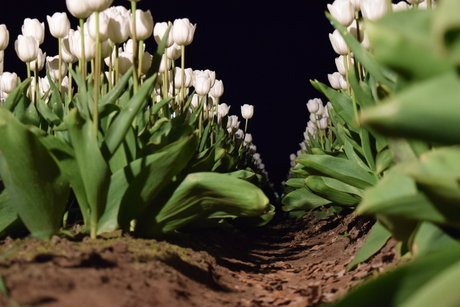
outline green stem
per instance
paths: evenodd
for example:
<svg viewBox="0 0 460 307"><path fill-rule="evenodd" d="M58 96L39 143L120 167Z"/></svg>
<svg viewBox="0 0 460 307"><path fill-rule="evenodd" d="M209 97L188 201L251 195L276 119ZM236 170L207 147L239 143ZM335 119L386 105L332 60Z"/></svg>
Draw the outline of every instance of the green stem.
<svg viewBox="0 0 460 307"><path fill-rule="evenodd" d="M430 0L426 0L428 10L429 9L433 8L432 7L432 1Z"/></svg>
<svg viewBox="0 0 460 307"><path fill-rule="evenodd" d="M99 34L99 12L95 12L96 28L96 46L95 54L96 52L95 65L95 69L93 77L94 82L94 86L93 90L94 94L93 101L93 123L95 132L97 138L98 132L98 101L100 89L99 88L101 69L101 44Z"/></svg>
<svg viewBox="0 0 460 307"><path fill-rule="evenodd" d="M143 49L144 42L143 40L139 40L138 59L138 76L141 76L142 74L142 66L144 50Z"/></svg>
<svg viewBox="0 0 460 307"><path fill-rule="evenodd" d="M185 100L185 92L184 88L185 82L185 45L181 45L181 83L182 81L181 88L181 96L182 96L180 100L181 105L180 109L182 114L182 110L181 108L183 107Z"/></svg>
<svg viewBox="0 0 460 307"><path fill-rule="evenodd" d="M61 100L63 100L64 94L63 96L62 89L62 77L61 73L62 59L62 38L58 38L58 47L59 51L58 56L58 73L59 71L58 78L58 83L59 81L58 88L61 96Z"/></svg>
<svg viewBox="0 0 460 307"><path fill-rule="evenodd" d="M72 86L73 80L72 75L70 71L73 69L72 64L73 63L69 63L68 72L68 94L69 104L72 100Z"/></svg>
<svg viewBox="0 0 460 307"><path fill-rule="evenodd" d="M85 81L86 83L87 65L85 55L85 45L84 26L84 19L79 19L80 24L80 28L81 52L81 57L79 60L79 66L83 81Z"/></svg>
<svg viewBox="0 0 460 307"><path fill-rule="evenodd" d="M132 27L131 36L133 43L133 67L136 68L138 67L138 45L136 33L136 1L131 1L132 23ZM138 88L139 84L138 79L138 73L137 69L133 69L133 76L134 94L137 93Z"/></svg>

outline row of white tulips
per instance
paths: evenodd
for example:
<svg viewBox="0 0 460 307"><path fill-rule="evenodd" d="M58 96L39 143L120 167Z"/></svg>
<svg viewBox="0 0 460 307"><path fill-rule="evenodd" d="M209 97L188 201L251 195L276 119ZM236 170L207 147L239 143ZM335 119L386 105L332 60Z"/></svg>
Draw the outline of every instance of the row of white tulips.
<svg viewBox="0 0 460 307"><path fill-rule="evenodd" d="M162 77L156 87L154 100L159 101L167 97L174 97L177 102L182 103L192 87L196 90L191 104L193 108L198 108L202 97L208 97L203 109L206 118L218 117L218 124L221 125L221 118L227 116L230 108L227 104L218 102L224 91L223 80L217 80L215 72L208 70L195 70L184 67L185 47L193 42L196 26L186 18L165 22L155 23L150 11L137 10L135 1L131 1L131 11L122 6L111 7L113 0L66 0L67 10L75 17L79 19L80 25L76 30L72 29L70 21L66 13L55 13L47 18L49 33L59 41L59 55L49 56L39 47L45 40L45 23L35 19L25 18L21 31L14 43L14 48L19 59L27 64L27 77L32 79L28 95L34 102L37 98L48 101L51 91L48 77L39 77L39 72L46 68L53 82L59 84L62 93L67 93L71 97L73 89L71 75L68 69L78 62L80 72L86 77L87 62L91 63L92 73L97 74L96 66L98 51L107 67L105 74L109 84L114 85L133 65L138 68L133 75L137 75L141 82L151 66L153 57L146 49L145 41L153 36L158 45L169 28L169 35L159 69ZM9 46L9 32L5 24L0 24L0 105L18 84L18 74L14 72L3 72L4 62L4 50ZM234 141L248 147L250 153L255 154L257 149L252 143L252 136L247 131L247 121L253 116L254 106L245 104L241 108L241 113L246 122L245 129L239 129L240 122L236 115L228 116L227 130L234 135ZM265 169L258 153L254 158L254 162L261 170ZM175 67L175 61L182 58L181 67Z"/></svg>

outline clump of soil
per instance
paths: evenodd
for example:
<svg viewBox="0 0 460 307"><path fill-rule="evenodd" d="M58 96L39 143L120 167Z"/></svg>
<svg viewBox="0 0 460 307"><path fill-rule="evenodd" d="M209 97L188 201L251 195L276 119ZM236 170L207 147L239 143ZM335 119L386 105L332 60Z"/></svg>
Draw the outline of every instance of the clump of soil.
<svg viewBox="0 0 460 307"><path fill-rule="evenodd" d="M153 240L139 239L128 236L109 236L96 240L69 241L65 238L54 237L49 243L29 238L20 240L8 239L0 243L0 275L6 288L5 295L0 293L0 306L32 306L51 307L112 306L116 307L145 306L248 306L279 306L296 307L315 306L338 299L349 289L365 279L381 272L397 261L394 248L395 242L390 240L383 250L369 261L348 272L345 268L362 244L372 224L371 220L351 214L345 217L326 220L316 220L313 214L309 214L300 219L258 228L226 228L183 231L161 239Z"/></svg>

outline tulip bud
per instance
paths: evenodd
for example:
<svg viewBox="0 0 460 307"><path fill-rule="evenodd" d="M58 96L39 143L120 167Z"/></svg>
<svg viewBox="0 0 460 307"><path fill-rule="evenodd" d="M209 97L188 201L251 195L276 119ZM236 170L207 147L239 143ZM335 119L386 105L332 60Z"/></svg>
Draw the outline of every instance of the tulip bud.
<svg viewBox="0 0 460 307"><path fill-rule="evenodd" d="M79 31L74 31L74 33L70 36L69 37L71 50L70 50L72 54L74 54L78 59L82 59L81 48L81 39ZM84 34L84 45L85 49L84 51L85 61L89 62L90 61L95 57L95 41L88 35Z"/></svg>
<svg viewBox="0 0 460 307"><path fill-rule="evenodd" d="M61 62L61 66L59 69L59 56L56 56L52 57L46 57L46 66L52 80L55 81L59 80L60 77L64 77L66 75L67 71L67 66L65 62Z"/></svg>
<svg viewBox="0 0 460 307"><path fill-rule="evenodd" d="M332 4L328 4L327 7L330 13L338 22L344 26L349 26L354 19L354 8L350 0L335 0Z"/></svg>
<svg viewBox="0 0 460 307"><path fill-rule="evenodd" d="M341 83L340 79L342 78L342 75L338 72L336 72L332 74L328 74L328 79L330 84L332 88L336 89L340 89L341 88L340 81Z"/></svg>
<svg viewBox="0 0 460 307"><path fill-rule="evenodd" d="M344 60L344 55L343 57L342 55L336 58L335 57L335 62L337 69L340 74L344 75L346 74L346 70Z"/></svg>
<svg viewBox="0 0 460 307"><path fill-rule="evenodd" d="M152 16L150 10L146 11L138 10L137 9L135 13L136 23L136 36L138 40L145 40L149 38L152 34L154 25L154 21ZM131 28L131 33L133 33L132 24L130 24Z"/></svg>
<svg viewBox="0 0 460 307"><path fill-rule="evenodd" d="M253 117L254 111L254 107L253 105L243 104L245 105L241 106L241 113L243 118L245 119L249 119Z"/></svg>
<svg viewBox="0 0 460 307"><path fill-rule="evenodd" d="M34 19L26 18L22 27L22 35L25 36L31 36L35 38L38 42L39 44L43 43L45 34L44 31L44 22L40 23L38 19Z"/></svg>
<svg viewBox="0 0 460 307"><path fill-rule="evenodd" d="M0 87L1 91L2 91L9 94L10 93L16 88L17 82L18 77L16 73L5 72L1 75L0 76Z"/></svg>
<svg viewBox="0 0 460 307"><path fill-rule="evenodd" d="M174 43L172 32L172 24L169 20L168 22L164 22L156 23L153 30L153 35L155 40L157 44L159 44L163 38L165 33L169 26L170 28L171 26L166 44L167 48L171 47Z"/></svg>
<svg viewBox="0 0 460 307"><path fill-rule="evenodd" d="M16 41L15 42L15 49L18 56L20 60L26 63L31 62L37 58L38 51L39 47L38 41L33 37L31 36L27 36L19 35Z"/></svg>
<svg viewBox="0 0 460 307"><path fill-rule="evenodd" d="M218 114L220 117L224 117L227 116L229 111L231 107L224 103L218 105Z"/></svg>
<svg viewBox="0 0 460 307"><path fill-rule="evenodd" d="M327 117L323 117L317 122L318 124L318 128L322 130L323 130L327 129L328 125L328 119Z"/></svg>
<svg viewBox="0 0 460 307"><path fill-rule="evenodd" d="M191 106L192 104L193 108L197 109L199 107L200 103L199 96L196 94L194 94L191 101Z"/></svg>
<svg viewBox="0 0 460 307"><path fill-rule="evenodd" d="M224 92L224 88L223 83L221 80L216 80L214 86L211 87L210 93L212 96L217 98L222 96Z"/></svg>
<svg viewBox="0 0 460 307"><path fill-rule="evenodd" d="M166 54L169 59L173 60L177 60L181 55L181 46L176 44L177 43L172 43L174 44L166 49Z"/></svg>
<svg viewBox="0 0 460 307"><path fill-rule="evenodd" d="M49 30L52 36L56 38L63 38L68 35L70 28L70 22L65 12L61 13L60 13L55 12L51 17L47 14L47 18L49 29Z"/></svg>
<svg viewBox="0 0 460 307"><path fill-rule="evenodd" d="M189 20L190 19L185 18L183 19L177 19L174 21L173 30L172 28L174 42L179 45L185 45L185 46L189 45L193 41L194 33L196 28L196 24L192 25Z"/></svg>
<svg viewBox="0 0 460 307"><path fill-rule="evenodd" d="M101 12L105 10L110 7L113 2L113 0L84 0L89 10L90 10L93 12ZM83 0L79 0L81 1Z"/></svg>
<svg viewBox="0 0 460 307"><path fill-rule="evenodd" d="M88 5L85 0L66 0L66 2L67 10L75 17L81 19L85 19L90 16L93 11L92 11Z"/></svg>
<svg viewBox="0 0 460 307"><path fill-rule="evenodd" d="M250 144L253 140L252 135L250 133L246 133L245 138L244 136L244 141L245 145L246 145Z"/></svg>
<svg viewBox="0 0 460 307"><path fill-rule="evenodd" d="M69 38L73 35L74 31L74 30L70 29L69 33L62 41L62 59L67 63L74 63L78 60L76 56L71 52L70 40Z"/></svg>
<svg viewBox="0 0 460 307"><path fill-rule="evenodd" d="M345 41L341 35L338 31L339 30L335 30L332 34L329 34L329 37L333 48L336 53L342 55L347 55L348 53L348 48Z"/></svg>
<svg viewBox="0 0 460 307"><path fill-rule="evenodd" d="M5 24L1 24L0 27L0 50L5 50L7 47L9 43L9 32Z"/></svg>
<svg viewBox="0 0 460 307"><path fill-rule="evenodd" d="M209 93L211 86L211 79L208 77L204 75L199 75L201 76L196 77L195 83L194 85L196 93L201 96L206 95Z"/></svg>
<svg viewBox="0 0 460 307"><path fill-rule="evenodd" d="M188 87L192 86L193 80L193 71L191 68L187 68L186 70L185 68L184 75L185 78L184 83L184 87L188 88ZM182 86L182 69L178 67L176 67L175 70L174 78L175 88L181 88Z"/></svg>
<svg viewBox="0 0 460 307"><path fill-rule="evenodd" d="M375 20L381 17L386 14L388 9L387 0L361 0L361 10L363 17L364 17L370 20Z"/></svg>
<svg viewBox="0 0 460 307"><path fill-rule="evenodd" d="M307 108L310 114L316 114L318 111L320 107L319 106L323 104L320 98L313 98L315 99L310 99L307 103Z"/></svg>
<svg viewBox="0 0 460 307"><path fill-rule="evenodd" d="M148 72L152 64L153 56L148 52L144 52L142 59L141 71L145 76Z"/></svg>
<svg viewBox="0 0 460 307"><path fill-rule="evenodd" d="M106 41L109 37L108 33L109 23L109 18L104 12L100 12L99 15L99 28L98 26L99 32L99 41L101 42ZM97 31L96 22L96 17L94 12L89 18L87 21L88 32L84 32L86 33L94 40L96 40L96 29Z"/></svg>
<svg viewBox="0 0 460 307"><path fill-rule="evenodd" d="M115 9L116 10L108 10L112 13L106 14L109 16L108 29L108 36L111 41L116 44L120 44L126 41L130 35L130 19L128 14L124 15L123 13L119 13L119 10Z"/></svg>
<svg viewBox="0 0 460 307"><path fill-rule="evenodd" d="M123 52L119 53L119 73L122 75L126 73L133 65L133 54L128 52Z"/></svg>

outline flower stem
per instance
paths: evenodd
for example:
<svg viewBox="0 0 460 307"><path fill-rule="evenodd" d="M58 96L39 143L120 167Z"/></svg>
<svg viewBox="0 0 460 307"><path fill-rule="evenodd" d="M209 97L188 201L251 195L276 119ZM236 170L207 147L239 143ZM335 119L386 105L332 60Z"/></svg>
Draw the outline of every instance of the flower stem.
<svg viewBox="0 0 460 307"><path fill-rule="evenodd" d="M62 91L62 77L61 73L62 59L62 38L58 38L58 60L58 83L59 81L58 87L62 102L64 99L64 94Z"/></svg>
<svg viewBox="0 0 460 307"><path fill-rule="evenodd" d="M184 88L185 82L185 45L181 45L181 96L182 96L180 100L181 105L180 110L182 114L182 110L183 104L185 101L185 92Z"/></svg>
<svg viewBox="0 0 460 307"><path fill-rule="evenodd" d="M84 26L84 19L79 19L80 25L80 38L81 56L79 60L79 66L83 81L86 82L86 72L87 68L86 67L87 65L85 55L85 45Z"/></svg>
<svg viewBox="0 0 460 307"><path fill-rule="evenodd" d="M136 1L131 1L132 23L132 27L131 36L133 43L133 64L134 68L138 68L138 45L136 33ZM133 77L134 93L137 93L138 88L139 84L138 79L138 71L137 69L133 69Z"/></svg>
<svg viewBox="0 0 460 307"><path fill-rule="evenodd" d="M93 78L94 82L94 86L93 93L94 91L93 104L93 123L95 132L97 138L98 130L98 101L100 89L99 88L101 69L101 44L99 34L99 12L95 11L96 29L96 48L95 69Z"/></svg>

